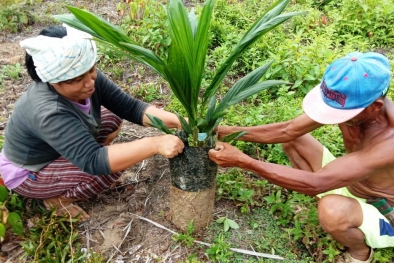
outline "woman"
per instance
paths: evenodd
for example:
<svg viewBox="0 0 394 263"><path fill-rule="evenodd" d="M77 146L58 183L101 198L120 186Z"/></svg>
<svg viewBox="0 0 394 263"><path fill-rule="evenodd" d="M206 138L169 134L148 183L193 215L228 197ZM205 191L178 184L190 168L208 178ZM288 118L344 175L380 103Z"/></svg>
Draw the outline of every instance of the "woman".
<svg viewBox="0 0 394 263"><path fill-rule="evenodd" d="M87 199L110 187L120 176L123 170L157 153L170 158L182 152L184 145L178 137L171 135L148 137L136 141L109 145L120 131L122 119L145 126L149 120L145 114L157 116L169 127L177 129L180 125L177 116L135 99L123 92L100 71L95 66L97 53L95 44L90 35L69 27L55 26L42 30L38 36L21 41L21 45L26 51L26 66L29 74L34 81L16 103L12 114L6 126L4 146L0 158L0 172L6 186L21 195L29 198L43 199L46 208L56 207L59 215L67 213L74 217L81 213L81 220L86 220L90 216L73 202Z"/></svg>

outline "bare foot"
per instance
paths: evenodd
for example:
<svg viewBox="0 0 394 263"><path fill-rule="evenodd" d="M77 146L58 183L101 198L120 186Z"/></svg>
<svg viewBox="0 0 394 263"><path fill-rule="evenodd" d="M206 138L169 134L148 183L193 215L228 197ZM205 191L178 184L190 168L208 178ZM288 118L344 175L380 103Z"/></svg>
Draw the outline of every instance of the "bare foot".
<svg viewBox="0 0 394 263"><path fill-rule="evenodd" d="M46 199L43 201L46 208L49 209L53 207L55 207L57 210L56 214L59 216L70 216L73 218L78 217L76 216L81 215L80 219L82 222L85 221L91 217L82 209L82 208L72 202L76 201L78 200L70 199L66 198L62 196L58 197L57 197Z"/></svg>

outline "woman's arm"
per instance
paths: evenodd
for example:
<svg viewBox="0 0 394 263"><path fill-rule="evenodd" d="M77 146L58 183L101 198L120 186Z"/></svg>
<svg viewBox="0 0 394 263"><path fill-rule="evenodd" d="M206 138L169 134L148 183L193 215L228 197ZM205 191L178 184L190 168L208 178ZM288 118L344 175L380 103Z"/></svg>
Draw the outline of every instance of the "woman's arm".
<svg viewBox="0 0 394 263"><path fill-rule="evenodd" d="M108 155L109 165L112 172L116 172L121 171L139 162L156 154L160 154L167 158L171 158L177 155L182 152L184 145L182 141L177 137L173 135L161 135L163 136L147 137L138 140L126 143L116 144L108 146Z"/></svg>
<svg viewBox="0 0 394 263"><path fill-rule="evenodd" d="M168 128L176 128L181 129L181 125L176 115L167 111L160 109L152 105L148 107L144 113L143 118L143 125L146 126L151 122L147 116L146 114L149 114L159 118L165 123Z"/></svg>

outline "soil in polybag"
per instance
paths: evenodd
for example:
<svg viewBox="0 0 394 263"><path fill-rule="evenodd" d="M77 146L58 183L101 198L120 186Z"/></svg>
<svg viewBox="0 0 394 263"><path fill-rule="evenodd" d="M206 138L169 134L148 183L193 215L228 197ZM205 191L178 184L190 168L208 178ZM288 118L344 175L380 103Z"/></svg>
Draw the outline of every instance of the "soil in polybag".
<svg viewBox="0 0 394 263"><path fill-rule="evenodd" d="M170 159L170 166L171 184L176 187L182 190L187 191L194 192L211 188L214 186L218 167L217 164L210 160L208 156L208 152L209 148L196 147L192 147L186 146L183 152L175 157Z"/></svg>

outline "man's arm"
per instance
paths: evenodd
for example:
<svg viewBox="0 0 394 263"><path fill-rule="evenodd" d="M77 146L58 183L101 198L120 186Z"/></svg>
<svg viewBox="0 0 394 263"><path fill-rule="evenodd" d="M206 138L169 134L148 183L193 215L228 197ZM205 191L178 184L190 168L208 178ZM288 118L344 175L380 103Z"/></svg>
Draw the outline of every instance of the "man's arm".
<svg viewBox="0 0 394 263"><path fill-rule="evenodd" d="M346 186L369 177L393 164L392 155L387 147L382 145L351 153L332 161L317 172L310 172L279 165L256 160L243 153L236 148L226 143L217 143L217 150L210 150L209 153L210 158L221 166L225 167L229 167L233 166L254 172L270 182L288 189L300 192L311 196L334 189Z"/></svg>
<svg viewBox="0 0 394 263"><path fill-rule="evenodd" d="M269 144L276 143L282 143L291 141L322 126L323 125L314 121L305 114L302 114L296 118L285 122L268 124L264 125L249 127L227 126L219 126L218 130L219 138L232 133L240 131L244 131L248 133L237 140Z"/></svg>

